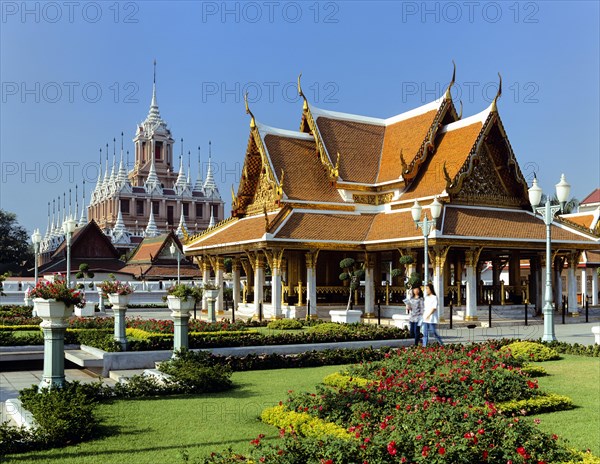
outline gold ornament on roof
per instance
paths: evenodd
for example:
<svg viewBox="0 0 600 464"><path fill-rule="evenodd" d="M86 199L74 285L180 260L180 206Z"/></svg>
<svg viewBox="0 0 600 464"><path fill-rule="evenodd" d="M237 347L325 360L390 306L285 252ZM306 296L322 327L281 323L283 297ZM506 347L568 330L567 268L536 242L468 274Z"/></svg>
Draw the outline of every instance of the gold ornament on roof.
<svg viewBox="0 0 600 464"><path fill-rule="evenodd" d="M308 103L306 98L302 90L301 85L301 79L302 73L300 73L297 79L297 85L298 95L303 98L303 110L309 109L308 108Z"/></svg>
<svg viewBox="0 0 600 464"><path fill-rule="evenodd" d="M462 119L463 111L463 103L461 99L460 102L460 111L458 116L458 120L461 120Z"/></svg>
<svg viewBox="0 0 600 464"><path fill-rule="evenodd" d="M400 152L400 161L402 169L402 174L404 174L408 169L408 167L403 155L403 149L401 149Z"/></svg>
<svg viewBox="0 0 600 464"><path fill-rule="evenodd" d="M244 95L244 99L245 107L246 114L249 114L251 117L250 127L253 128L255 128L256 127L255 118L252 112L249 107L248 100L248 93L247 91Z"/></svg>
<svg viewBox="0 0 600 464"><path fill-rule="evenodd" d="M498 98L502 95L502 78L500 73L498 73L499 81L499 85L497 93L492 103L492 107L490 111L497 112L497 102Z"/></svg>
<svg viewBox="0 0 600 464"><path fill-rule="evenodd" d="M453 71L452 78L448 86L445 94L445 98L447 99L451 99L451 87L455 84L456 66L454 60L452 60L453 66Z"/></svg>

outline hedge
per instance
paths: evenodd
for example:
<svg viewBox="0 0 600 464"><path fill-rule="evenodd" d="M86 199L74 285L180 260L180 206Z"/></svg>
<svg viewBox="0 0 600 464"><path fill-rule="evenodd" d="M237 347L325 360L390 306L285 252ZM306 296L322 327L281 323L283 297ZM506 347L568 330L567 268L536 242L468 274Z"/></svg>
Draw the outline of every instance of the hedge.
<svg viewBox="0 0 600 464"><path fill-rule="evenodd" d="M505 351L510 350L513 357L522 361L531 361L540 362L560 359L559 353L553 349L540 343L528 341L516 341L501 348L501 351Z"/></svg>
<svg viewBox="0 0 600 464"><path fill-rule="evenodd" d="M522 414L524 410L526 415L572 409L575 407L572 401L569 397L556 394L551 393L537 396L528 399L508 401L496 404L496 408L506 414Z"/></svg>
<svg viewBox="0 0 600 464"><path fill-rule="evenodd" d="M264 410L261 414L261 420L266 423L285 430L293 431L301 436L312 437L319 439L323 439L329 437L333 437L350 440L353 439L353 435L346 430L345 428L333 423L324 421L318 418L306 413L291 411L287 410L284 405L279 405Z"/></svg>
<svg viewBox="0 0 600 464"><path fill-rule="evenodd" d="M353 377L348 375L344 375L340 373L334 373L327 376L323 379L323 383L329 386L339 388L358 387L362 387L373 381L371 380L359 377Z"/></svg>

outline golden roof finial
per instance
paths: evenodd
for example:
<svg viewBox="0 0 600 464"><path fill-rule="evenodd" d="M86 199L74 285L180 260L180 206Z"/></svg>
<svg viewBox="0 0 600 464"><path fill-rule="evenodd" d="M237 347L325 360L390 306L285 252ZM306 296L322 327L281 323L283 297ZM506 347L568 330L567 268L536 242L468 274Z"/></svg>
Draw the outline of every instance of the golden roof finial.
<svg viewBox="0 0 600 464"><path fill-rule="evenodd" d="M277 196L281 198L283 195L283 184L285 175L283 169L281 169L281 174L279 180L278 186L276 188L276 192Z"/></svg>
<svg viewBox="0 0 600 464"><path fill-rule="evenodd" d="M245 108L246 114L248 114L251 116L250 127L252 129L256 127L255 118L252 112L249 107L248 102L248 93L247 91L244 95Z"/></svg>
<svg viewBox="0 0 600 464"><path fill-rule="evenodd" d="M461 120L462 119L463 111L463 103L461 99L460 102L460 111L458 116L458 120Z"/></svg>
<svg viewBox="0 0 600 464"><path fill-rule="evenodd" d="M403 149L401 149L400 154L400 161L402 169L402 173L404 174L408 169L407 163L406 162L403 156Z"/></svg>
<svg viewBox="0 0 600 464"><path fill-rule="evenodd" d="M301 79L302 73L300 73L297 79L297 85L298 95L303 98L303 110L307 110L308 108L308 103L306 98L302 90L301 85Z"/></svg>
<svg viewBox="0 0 600 464"><path fill-rule="evenodd" d="M493 112L497 112L497 101L500 96L501 96L502 92L502 78L500 73L498 73L499 79L499 84L498 91L492 103L491 110Z"/></svg>
<svg viewBox="0 0 600 464"><path fill-rule="evenodd" d="M232 205L233 208L235 208L237 202L235 201L237 200L236 197L234 190L234 187L232 183L231 187Z"/></svg>
<svg viewBox="0 0 600 464"><path fill-rule="evenodd" d="M447 99L451 99L451 88L454 84L455 83L456 67L454 60L452 60L453 66L453 72L451 81L449 84L445 93L445 98Z"/></svg>
<svg viewBox="0 0 600 464"><path fill-rule="evenodd" d="M339 176L339 170L340 154L341 153L337 152L337 158L335 166L332 172L332 178L333 176L336 181Z"/></svg>
<svg viewBox="0 0 600 464"><path fill-rule="evenodd" d="M265 231L268 231L269 229L270 224L267 210L266 205L263 204L263 212L265 220Z"/></svg>
<svg viewBox="0 0 600 464"><path fill-rule="evenodd" d="M443 172L444 178L446 182L446 188L447 188L451 185L452 181L452 180L449 174L446 166L446 162L444 160L443 168Z"/></svg>

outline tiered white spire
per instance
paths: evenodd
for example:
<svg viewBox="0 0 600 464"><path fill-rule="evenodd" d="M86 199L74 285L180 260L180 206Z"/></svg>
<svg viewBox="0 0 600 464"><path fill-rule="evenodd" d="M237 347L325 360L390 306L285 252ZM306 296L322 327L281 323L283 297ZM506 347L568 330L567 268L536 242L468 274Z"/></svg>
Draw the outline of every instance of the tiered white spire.
<svg viewBox="0 0 600 464"><path fill-rule="evenodd" d="M198 174L195 185L194 184L193 191L198 192L203 192L202 170L201 163L200 146L198 146Z"/></svg>
<svg viewBox="0 0 600 464"><path fill-rule="evenodd" d="M130 234L126 227L122 216L121 207L119 201L119 206L117 219L115 224L112 230L112 242L120 244L131 244Z"/></svg>
<svg viewBox="0 0 600 464"><path fill-rule="evenodd" d="M183 235L187 233L187 227L185 223L185 217L183 211L183 206L182 206L179 224L177 229L176 231L176 235L180 238L184 237L185 236Z"/></svg>
<svg viewBox="0 0 600 464"><path fill-rule="evenodd" d="M106 153L105 160L106 158L105 171L102 186L102 197L107 197L110 189L110 183L109 164L108 143L106 145Z"/></svg>
<svg viewBox="0 0 600 464"><path fill-rule="evenodd" d="M144 234L145 237L154 237L159 235L160 233L157 226L155 222L154 215L152 208L151 209L149 220L146 228Z"/></svg>
<svg viewBox="0 0 600 464"><path fill-rule="evenodd" d="M215 220L213 213L212 206L211 208L211 213L209 222L208 227L209 228L214 227L216 223Z"/></svg>
<svg viewBox="0 0 600 464"><path fill-rule="evenodd" d="M82 193L82 204L81 215L79 221L79 225L83 225L87 224L87 213L85 203L85 179L83 180Z"/></svg>
<svg viewBox="0 0 600 464"><path fill-rule="evenodd" d="M211 143L209 140L209 158L207 172L207 176L203 186L206 196L220 197L216 183L213 176L212 167L212 162Z"/></svg>
<svg viewBox="0 0 600 464"><path fill-rule="evenodd" d="M128 194L132 191L130 182L128 176L127 169L124 163L123 156L123 132L121 132L121 147L119 167L118 172L116 178L116 190L121 192L125 190Z"/></svg>
<svg viewBox="0 0 600 464"><path fill-rule="evenodd" d="M188 178L187 179L184 172L183 161L183 137L181 140L182 148L181 146L180 165L178 175L173 187L177 195L182 195L191 196L190 185Z"/></svg>
<svg viewBox="0 0 600 464"><path fill-rule="evenodd" d="M154 157L152 156L151 160L151 164L147 179L144 186L146 193L150 194L156 192L160 195L162 195L162 187L160 181L156 172Z"/></svg>
<svg viewBox="0 0 600 464"><path fill-rule="evenodd" d="M102 196L102 187L103 183L102 176L102 148L100 148L100 153L99 170L97 182L95 187L92 193L91 199L91 203L92 205L98 202Z"/></svg>
<svg viewBox="0 0 600 464"><path fill-rule="evenodd" d="M116 138L113 138L113 156L112 167L110 176L109 181L109 189L111 194L113 194L117 189L117 179L116 156Z"/></svg>

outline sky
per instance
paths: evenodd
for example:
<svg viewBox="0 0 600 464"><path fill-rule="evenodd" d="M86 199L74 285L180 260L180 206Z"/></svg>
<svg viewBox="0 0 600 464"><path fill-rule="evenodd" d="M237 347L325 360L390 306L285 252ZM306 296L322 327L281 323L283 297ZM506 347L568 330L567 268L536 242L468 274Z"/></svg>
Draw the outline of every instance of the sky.
<svg viewBox="0 0 600 464"><path fill-rule="evenodd" d="M487 108L496 93L500 71L504 90L497 106L513 149L527 180L536 173L544 192L553 192L562 172L572 186L572 195L580 200L600 184L600 65L600 2L553 1L531 2L386 2L336 1L180 2L174 1L40 2L2 1L0 25L0 208L17 213L19 222L31 232L36 227L46 231L48 201L86 182L87 200L96 180L100 148L109 143L111 158L114 137L120 150L120 134L124 131L125 149L132 151L136 127L147 115L152 92L153 62L156 58L157 97L162 118L166 120L176 141L174 153L191 150L193 179L197 171L197 147L201 146L202 170L205 175L209 140L219 188L229 211L231 185L237 187L249 134L249 116L244 112L243 93L248 90L251 109L259 123L297 131L303 106L296 92L296 77L302 72L302 86L310 104L320 108L386 118L414 108L440 97L451 79L453 59L457 68L453 99L464 103L464 118Z"/></svg>

